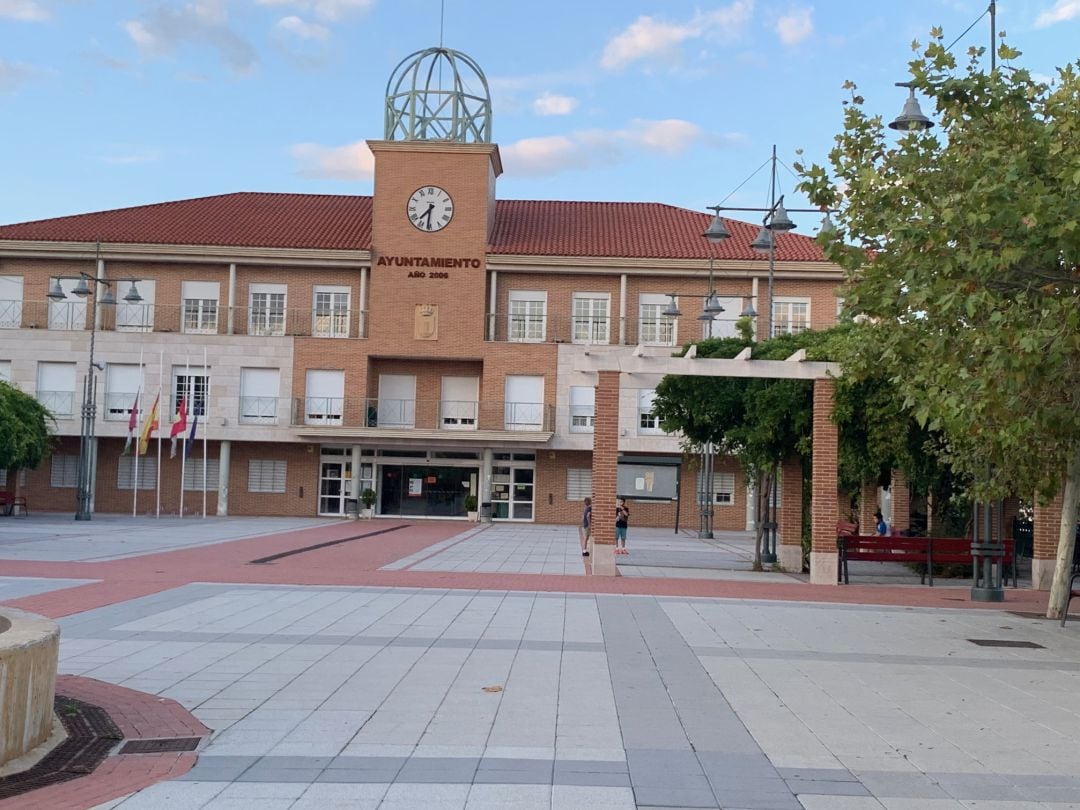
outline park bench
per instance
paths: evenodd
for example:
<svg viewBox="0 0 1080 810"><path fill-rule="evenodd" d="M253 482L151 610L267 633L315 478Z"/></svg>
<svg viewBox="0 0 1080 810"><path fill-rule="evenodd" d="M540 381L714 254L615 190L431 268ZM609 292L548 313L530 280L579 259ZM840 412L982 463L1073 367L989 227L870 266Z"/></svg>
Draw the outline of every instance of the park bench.
<svg viewBox="0 0 1080 810"><path fill-rule="evenodd" d="M1065 606L1061 618L1061 626L1064 627L1068 616L1068 611L1071 600L1075 597L1080 597L1080 525L1077 528L1077 541L1074 545L1072 572L1069 584L1068 593Z"/></svg>
<svg viewBox="0 0 1080 810"><path fill-rule="evenodd" d="M26 498L21 496L16 496L12 493L8 492L0 492L0 515L8 516L13 515L17 508L21 516L28 516L28 510Z"/></svg>
<svg viewBox="0 0 1080 810"><path fill-rule="evenodd" d="M853 561L868 561L922 564L920 583L934 586L933 565L972 565L971 540L966 538L883 536L871 536L838 534L837 543L840 559L837 578L849 585L848 562ZM1013 586L1016 587L1016 567L1014 555L1015 545L1011 538L1006 538L1003 557L1000 562L1006 566L1005 573L1012 572Z"/></svg>

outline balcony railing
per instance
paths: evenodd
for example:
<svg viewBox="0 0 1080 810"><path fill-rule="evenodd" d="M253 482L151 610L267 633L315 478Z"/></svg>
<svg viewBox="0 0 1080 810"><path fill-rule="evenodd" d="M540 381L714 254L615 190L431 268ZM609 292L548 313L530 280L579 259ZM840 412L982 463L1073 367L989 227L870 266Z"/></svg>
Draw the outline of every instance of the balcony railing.
<svg viewBox="0 0 1080 810"><path fill-rule="evenodd" d="M55 416L71 416L74 412L75 393L71 391L37 391L36 396L37 401Z"/></svg>
<svg viewBox="0 0 1080 810"><path fill-rule="evenodd" d="M240 424L276 424L278 420L278 407L279 397L261 397L241 396L240 401L239 420Z"/></svg>
<svg viewBox="0 0 1080 810"><path fill-rule="evenodd" d="M351 310L284 309L233 307L233 334L259 337L278 336L345 338L366 337L366 312ZM187 312L179 305L119 302L114 306L99 306L100 330L105 331L185 333L229 335L229 307L219 305L216 311ZM83 301L32 301L0 300L0 328L30 328L64 330L85 330L90 328L89 306Z"/></svg>
<svg viewBox="0 0 1080 810"><path fill-rule="evenodd" d="M105 420L112 421L129 421L131 411L137 396L136 392L105 392L103 415Z"/></svg>
<svg viewBox="0 0 1080 810"><path fill-rule="evenodd" d="M415 430L549 432L554 430L554 406L538 403L370 398L302 397L293 399L291 423L295 426L334 426L391 430Z"/></svg>
<svg viewBox="0 0 1080 810"><path fill-rule="evenodd" d="M676 332L674 319L666 318L653 319L606 317L584 317L561 315L536 315L496 312L487 315L488 338L497 342L532 343L573 343L599 345L620 343L620 325L623 333L623 344L632 346L642 341L652 345L675 345Z"/></svg>

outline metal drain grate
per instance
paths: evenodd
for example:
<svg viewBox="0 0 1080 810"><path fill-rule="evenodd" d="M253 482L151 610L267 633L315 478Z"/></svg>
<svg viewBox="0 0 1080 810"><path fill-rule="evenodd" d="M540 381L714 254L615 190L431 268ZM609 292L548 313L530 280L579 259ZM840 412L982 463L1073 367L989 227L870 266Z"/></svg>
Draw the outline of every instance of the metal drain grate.
<svg viewBox="0 0 1080 810"><path fill-rule="evenodd" d="M169 752L179 752L194 751L198 746L201 738L195 737L191 738L170 738L131 740L125 743L119 751L120 754L147 754Z"/></svg>
<svg viewBox="0 0 1080 810"><path fill-rule="evenodd" d="M105 759L112 748L123 735L103 709L72 698L56 695L53 709L67 731L67 738L30 769L0 779L0 800L51 785L71 780L91 772Z"/></svg>
<svg viewBox="0 0 1080 810"><path fill-rule="evenodd" d="M1030 641L1014 640L980 639L966 639L970 642L976 645L986 647L1018 648L1037 649L1045 649L1044 646Z"/></svg>

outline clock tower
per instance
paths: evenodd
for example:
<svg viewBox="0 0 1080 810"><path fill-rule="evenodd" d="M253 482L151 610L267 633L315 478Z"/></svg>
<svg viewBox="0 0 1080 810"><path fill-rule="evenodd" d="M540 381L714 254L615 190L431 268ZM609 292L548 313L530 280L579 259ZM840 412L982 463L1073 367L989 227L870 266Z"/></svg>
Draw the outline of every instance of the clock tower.
<svg viewBox="0 0 1080 810"><path fill-rule="evenodd" d="M450 354L480 357L487 312L486 253L495 210L495 182L502 169L497 145L490 142L491 109L486 80L476 63L464 54L444 48L433 48L410 55L394 70L387 88L385 139L368 141L375 162L369 307L369 337L371 353L404 357L438 357ZM480 95L465 88L482 88Z"/></svg>

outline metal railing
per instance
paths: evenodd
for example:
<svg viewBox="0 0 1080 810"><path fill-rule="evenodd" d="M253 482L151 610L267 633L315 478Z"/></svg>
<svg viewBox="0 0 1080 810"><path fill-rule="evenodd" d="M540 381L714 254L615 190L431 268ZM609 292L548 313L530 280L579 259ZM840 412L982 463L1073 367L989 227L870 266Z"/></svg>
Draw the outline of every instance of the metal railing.
<svg viewBox="0 0 1080 810"><path fill-rule="evenodd" d="M239 404L239 415L238 419L240 424L276 424L278 420L278 407L279 397L259 397L241 396Z"/></svg>
<svg viewBox="0 0 1080 810"><path fill-rule="evenodd" d="M106 392L103 411L103 418L108 421L129 421L131 411L134 405L137 396L136 392Z"/></svg>
<svg viewBox="0 0 1080 810"><path fill-rule="evenodd" d="M291 422L293 426L313 425L355 427L391 430L445 430L449 431L504 430L519 432L550 432L554 430L554 407L543 403L497 402L479 401L317 397L299 397L292 401Z"/></svg>
<svg viewBox="0 0 1080 810"><path fill-rule="evenodd" d="M496 342L527 343L572 343L598 345L619 345L621 331L623 345L635 345L642 341L650 345L676 346L676 319L669 318L607 317L582 317L563 315L543 315L496 312L487 314L487 338Z"/></svg>
<svg viewBox="0 0 1080 810"><path fill-rule="evenodd" d="M40 404L46 408L52 414L58 416L71 416L74 412L74 406L75 392L71 391L36 391L36 398Z"/></svg>
<svg viewBox="0 0 1080 810"><path fill-rule="evenodd" d="M367 337L367 312L355 310L289 309L234 307L231 313L233 326L232 334L260 337L275 336L316 337L345 339ZM99 306L100 331L150 332L229 335L229 307L219 305L215 311L204 309L198 312L179 305L119 302L114 306ZM89 309L84 301L34 301L0 300L0 328L32 328L79 331L90 329Z"/></svg>

